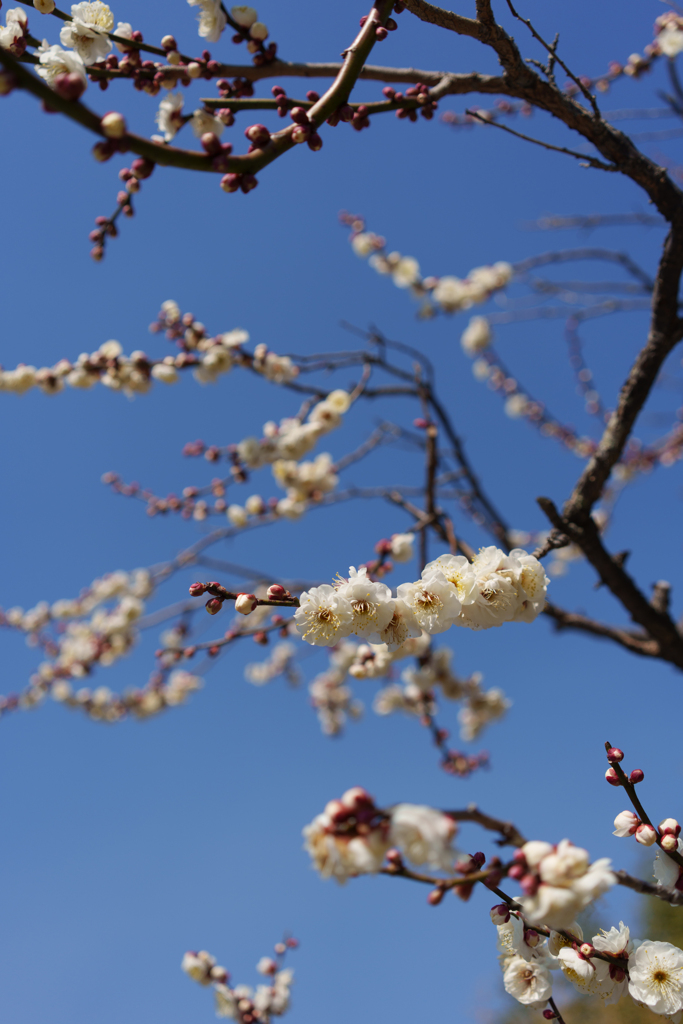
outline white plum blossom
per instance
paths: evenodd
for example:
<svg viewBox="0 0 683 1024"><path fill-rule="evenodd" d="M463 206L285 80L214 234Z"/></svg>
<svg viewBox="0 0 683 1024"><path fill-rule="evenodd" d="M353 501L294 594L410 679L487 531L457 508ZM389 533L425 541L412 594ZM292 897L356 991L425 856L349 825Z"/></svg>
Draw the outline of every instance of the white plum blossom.
<svg viewBox="0 0 683 1024"><path fill-rule="evenodd" d="M216 965L216 959L212 955L205 951L196 952L190 951L184 954L181 964L181 969L193 980L203 985L209 985L211 982L211 969Z"/></svg>
<svg viewBox="0 0 683 1024"><path fill-rule="evenodd" d="M318 646L331 646L351 632L354 620L354 612L350 602L340 595L337 589L329 585L325 584L319 587L303 592L300 597L300 605L294 615L297 630L308 643Z"/></svg>
<svg viewBox="0 0 683 1024"><path fill-rule="evenodd" d="M21 8L13 8L6 11L6 26L0 26L0 46L9 50L18 43L18 41L23 39L25 33L28 27L28 19L25 11ZM22 41L21 47L26 46Z"/></svg>
<svg viewBox="0 0 683 1024"><path fill-rule="evenodd" d="M467 327L461 337L461 345L465 353L470 356L474 356L489 347L492 339L492 334L489 321L486 317L476 316L471 318Z"/></svg>
<svg viewBox="0 0 683 1024"><path fill-rule="evenodd" d="M83 61L78 54L72 51L65 50L59 45L49 45L46 40L34 51L39 59L39 64L36 68L38 75L46 81L51 88L56 78L61 74L74 73L78 74L84 84L87 85L87 77Z"/></svg>
<svg viewBox="0 0 683 1024"><path fill-rule="evenodd" d="M409 561L413 558L414 552L414 545L415 535L412 533L393 534L390 541L391 545L391 556L396 563L401 563Z"/></svg>
<svg viewBox="0 0 683 1024"><path fill-rule="evenodd" d="M401 584L397 589L397 595L412 611L422 629L431 634L443 632L453 625L460 613L460 603L454 589L441 571L437 569L425 575L418 582Z"/></svg>
<svg viewBox="0 0 683 1024"><path fill-rule="evenodd" d="M405 856L416 865L428 864L430 868L452 871L454 854L451 844L456 832L456 822L443 813L428 806L408 804L399 804L392 808L389 840L392 845L398 847Z"/></svg>
<svg viewBox="0 0 683 1024"><path fill-rule="evenodd" d="M559 950L558 957L563 974L567 977L578 990L584 994L599 994L603 983L609 978L609 965L604 961L598 958L587 958L570 946L567 946Z"/></svg>
<svg viewBox="0 0 683 1024"><path fill-rule="evenodd" d="M202 108L195 110L191 118L190 122L194 135L199 138L206 133L213 133L219 138L225 128L225 123L219 118Z"/></svg>
<svg viewBox="0 0 683 1024"><path fill-rule="evenodd" d="M384 239L371 232L359 232L351 236L351 244L354 251L360 258L366 258L384 246Z"/></svg>
<svg viewBox="0 0 683 1024"><path fill-rule="evenodd" d="M653 873L658 883L667 888L672 888L677 887L680 878L683 873L677 862L660 849L656 855L653 866ZM678 854L683 854L683 841L679 837L677 848Z"/></svg>
<svg viewBox="0 0 683 1024"><path fill-rule="evenodd" d="M524 1005L539 1008L544 1006L552 995L552 979L547 967L537 961L528 961L520 956L513 956L505 961L503 979L505 990L519 1002Z"/></svg>
<svg viewBox="0 0 683 1024"><path fill-rule="evenodd" d="M667 942L643 940L629 959L629 993L636 1002L648 1007L652 1012L670 1017L679 1013L683 1008L683 951Z"/></svg>
<svg viewBox="0 0 683 1024"><path fill-rule="evenodd" d="M379 643L383 642L381 635L391 621L394 614L395 604L389 588L381 582L374 582L369 579L366 567L361 567L358 571L351 565L348 580L340 579L337 588L338 597L351 608L353 617L351 632L370 641Z"/></svg>
<svg viewBox="0 0 683 1024"><path fill-rule="evenodd" d="M662 54L671 59L683 52L683 18L677 16L672 12L668 12L656 20L655 26L661 29L654 39Z"/></svg>
<svg viewBox="0 0 683 1024"><path fill-rule="evenodd" d="M169 92L160 102L159 106L155 119L156 123L163 134L165 142L170 142L173 138L183 123L182 110L184 103L184 96L179 92Z"/></svg>
<svg viewBox="0 0 683 1024"><path fill-rule="evenodd" d="M358 875L378 872L390 845L388 838L388 823L385 817L378 814L371 797L358 786L349 790L338 800L330 801L323 813L318 815L303 831L305 846L313 861L313 865L325 879L333 877L341 884Z"/></svg>
<svg viewBox="0 0 683 1024"><path fill-rule="evenodd" d="M402 257L396 253L397 260L391 261L391 253L388 258L392 265L392 278L395 285L400 288L407 288L417 283L420 279L420 269L418 261L412 257Z"/></svg>
<svg viewBox="0 0 683 1024"><path fill-rule="evenodd" d="M112 48L107 34L113 30L114 17L109 7L100 0L84 1L71 5L71 21L66 22L60 32L60 41L63 46L72 48L82 59L85 65L90 65L105 58Z"/></svg>
<svg viewBox="0 0 683 1024"><path fill-rule="evenodd" d="M123 39L131 40L133 35L133 29L130 23L119 22L116 26L113 34ZM119 51L124 53L131 49L124 44L117 43L116 42L116 47Z"/></svg>
<svg viewBox="0 0 683 1024"><path fill-rule="evenodd" d="M593 937L592 943L597 951L610 953L628 960L636 946L630 936L630 930L621 920L618 928L613 926L608 932L601 928L601 933ZM613 965L608 965L608 973L601 986L600 995L605 1004L615 1003L627 992L628 984L628 977L626 971Z"/></svg>
<svg viewBox="0 0 683 1024"><path fill-rule="evenodd" d="M187 0L190 6L199 7L198 18L199 25L197 34L209 42L217 42L220 38L221 34L227 23L227 18L223 10L220 0Z"/></svg>
<svg viewBox="0 0 683 1024"><path fill-rule="evenodd" d="M420 637L422 633L421 627L413 610L400 598L393 600L393 615L389 622L379 633L379 637L382 644L386 645L387 650L392 653L399 650L408 640Z"/></svg>

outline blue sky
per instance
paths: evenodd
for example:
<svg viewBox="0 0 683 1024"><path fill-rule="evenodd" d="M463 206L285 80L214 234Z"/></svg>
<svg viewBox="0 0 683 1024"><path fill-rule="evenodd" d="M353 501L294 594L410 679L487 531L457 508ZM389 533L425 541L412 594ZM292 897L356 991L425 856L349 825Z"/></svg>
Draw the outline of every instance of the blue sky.
<svg viewBox="0 0 683 1024"><path fill-rule="evenodd" d="M349 785L364 784L382 804L406 800L446 807L476 802L537 838L570 839L628 868L637 851L609 834L623 798L603 783L605 738L626 748L629 766L646 770L641 793L654 816L678 815L682 762L665 727L681 683L674 670L587 639L553 635L547 622L449 636L459 671L479 670L515 702L507 718L484 735L493 768L462 782L440 773L427 738L413 721L367 715L338 741L323 737L303 689L246 684L242 668L261 651L246 644L219 661L188 706L146 723L102 727L51 704L1 721L2 807L0 954L5 966L0 1002L3 1018L24 1024L214 1019L210 997L180 973L185 948L209 948L240 982L256 982L253 966L287 928L301 939L292 1021L340 1024L355 1012L365 1019L416 1020L427 1005L435 1017L481 1022L497 1011L500 985L487 894L430 909L420 888L389 879L360 879L343 888L318 880L301 849L300 828ZM136 211L98 266L89 260L87 235L97 214L112 212L122 158L100 166L89 156L92 140L79 128L43 114L30 98L15 93L0 106L7 155L0 166L3 201L2 366L52 364L117 337L125 348L165 354L165 341L146 332L162 301L172 297L216 332L240 326L278 352L337 350L355 343L339 322L379 326L387 335L422 348L436 365L438 387L492 496L518 529L541 529L538 493L562 502L581 468L578 459L504 415L498 397L476 382L457 342L466 317L418 322L412 302L354 256L336 219L342 207L363 214L393 249L418 257L424 273L464 275L472 266L586 243L583 233L539 234L522 226L543 214L647 211L647 201L631 183L486 129L455 131L442 124L377 118L368 131L326 130L320 154L301 147L261 173L259 188L247 196L222 194L216 178L159 168L142 189ZM174 518L148 520L142 505L112 495L98 480L109 469L162 494L211 479L212 466L180 456L186 440L228 444L297 409L296 397L236 372L211 389L190 381L129 401L102 388L57 397L1 395L4 565L0 602L7 607L73 595L103 572L159 562L201 536L201 528ZM218 556L285 576L327 578L369 557L376 539L407 527L407 516L375 502L341 507L245 536L215 551ZM663 5L652 0L553 5L527 0L523 11L547 38L559 30L563 55L575 71L593 75L645 46ZM632 548L630 566L642 585L680 577L680 467L637 481L620 503L609 540L612 549ZM541 322L500 328L498 351L526 387L581 430L590 428L569 370L561 323ZM334 60L351 39L362 10L301 0L289 7L267 0L258 7L285 59ZM495 71L494 59L472 43L425 26L406 14L373 59L398 66ZM594 322L584 332L588 356L606 396L613 396L645 334L645 315ZM153 42L171 30L184 49L198 48L193 12L185 3L116 4L116 20L130 20ZM619 622L624 616L583 565L551 586L556 602ZM382 416L409 424L417 410L401 401L358 407L325 447L335 458L352 449ZM411 485L422 478L420 462L385 448L345 477L350 483ZM157 101L124 86L86 97L97 110L121 109L134 130L151 133ZM590 242L624 250L652 271L662 231L620 228L589 236ZM601 101L605 110L661 105L662 71L637 82L622 81ZM99 681L120 689L146 681L158 639L154 633ZM3 636L2 693L22 688L37 659L18 637ZM536 114L523 128L565 146L582 142ZM621 891L600 910L607 925L637 910ZM154 606L183 598L189 574L166 585ZM671 413L678 403L675 392L659 391L650 410ZM31 28L57 40L56 22L31 14ZM266 470L242 492L276 493ZM676 156L677 142L643 143L648 153ZM212 50L226 60L245 55L227 39ZM463 850L488 849L473 830L462 834ZM355 690L369 709L375 685L360 681ZM381 86L360 83L357 97L376 98ZM463 111L471 100L451 97L440 108ZM313 658L303 664L307 682L324 662ZM525 56L541 56L519 26ZM455 730L455 708L445 706L441 718ZM460 520L473 544L484 540ZM213 95L208 82L190 96ZM240 140L245 116L230 131Z"/></svg>

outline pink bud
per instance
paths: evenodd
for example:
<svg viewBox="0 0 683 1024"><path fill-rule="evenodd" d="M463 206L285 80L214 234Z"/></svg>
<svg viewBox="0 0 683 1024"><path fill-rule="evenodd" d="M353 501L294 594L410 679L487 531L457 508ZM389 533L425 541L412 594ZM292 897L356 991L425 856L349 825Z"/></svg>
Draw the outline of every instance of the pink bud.
<svg viewBox="0 0 683 1024"><path fill-rule="evenodd" d="M670 833L664 835L660 843L661 848L667 852L672 852L678 849L678 840L676 836Z"/></svg>
<svg viewBox="0 0 683 1024"><path fill-rule="evenodd" d="M212 132L206 132L201 135L200 142L206 153L212 156L218 155L222 153L222 147L218 136Z"/></svg>
<svg viewBox="0 0 683 1024"><path fill-rule="evenodd" d="M547 1020L556 1019L557 1015L553 1010L548 1008L543 1011L543 1017Z"/></svg>
<svg viewBox="0 0 683 1024"><path fill-rule="evenodd" d="M508 870L508 876L514 880L518 880L522 878L527 873L527 869L525 865L521 864L515 864Z"/></svg>
<svg viewBox="0 0 683 1024"><path fill-rule="evenodd" d="M104 115L99 123L102 131L108 138L115 139L121 139L126 133L127 128L125 119L120 113L111 111Z"/></svg>
<svg viewBox="0 0 683 1024"><path fill-rule="evenodd" d="M652 826L642 822L636 829L635 834L636 841L645 846L651 846L656 841L657 835L656 831Z"/></svg>
<svg viewBox="0 0 683 1024"><path fill-rule="evenodd" d="M258 181L254 175L250 174L242 174L240 181L240 187L243 193L248 193L257 187Z"/></svg>
<svg viewBox="0 0 683 1024"><path fill-rule="evenodd" d="M323 145L323 141L321 136L317 132L313 132L309 137L307 141L309 147L312 151L317 152L321 149Z"/></svg>
<svg viewBox="0 0 683 1024"><path fill-rule="evenodd" d="M356 786L351 788L344 793L341 798L341 802L347 807L353 810L357 810L362 807L370 807L374 806L374 800L364 788Z"/></svg>
<svg viewBox="0 0 683 1024"><path fill-rule="evenodd" d="M430 905L435 906L441 903L445 894L445 889L442 887L437 887L430 892L427 898L427 901Z"/></svg>
<svg viewBox="0 0 683 1024"><path fill-rule="evenodd" d="M388 34L388 30L382 26L378 26L375 33L377 41L382 41L387 38Z"/></svg>
<svg viewBox="0 0 683 1024"><path fill-rule="evenodd" d="M152 174L155 167L154 161L144 158L136 158L131 165L131 169L135 177L139 179L146 179Z"/></svg>
<svg viewBox="0 0 683 1024"><path fill-rule="evenodd" d="M218 613L221 609L223 603L221 599L213 597L208 600L205 605L206 609L209 614L214 615Z"/></svg>
<svg viewBox="0 0 683 1024"><path fill-rule="evenodd" d="M309 119L307 111L303 108L298 106L292 108L290 111L290 118L297 124L307 126L309 125Z"/></svg>
<svg viewBox="0 0 683 1024"><path fill-rule="evenodd" d="M399 850L392 848L387 852L386 857L387 862L395 867L403 867L403 860L402 855Z"/></svg>
<svg viewBox="0 0 683 1024"><path fill-rule="evenodd" d="M220 186L225 192L232 193L238 191L240 186L241 175L236 173L228 173L221 178Z"/></svg>
<svg viewBox="0 0 683 1024"><path fill-rule="evenodd" d="M629 781L634 785L639 783L643 780L644 776L644 772L640 769L634 769L631 773L629 777Z"/></svg>
<svg viewBox="0 0 683 1024"><path fill-rule="evenodd" d="M619 837L625 837L634 835L638 827L641 823L637 815L628 809L618 814L614 820L615 830L613 834Z"/></svg>
<svg viewBox="0 0 683 1024"><path fill-rule="evenodd" d="M75 72L61 74L56 77L53 84L54 91L62 98L66 100L74 101L78 100L85 90L86 84L81 76Z"/></svg>
<svg viewBox="0 0 683 1024"><path fill-rule="evenodd" d="M270 133L267 128L267 127L261 124L254 124L246 129L244 134L248 140L258 147L262 147L266 145L270 142Z"/></svg>
<svg viewBox="0 0 683 1024"><path fill-rule="evenodd" d="M677 820L672 818L665 818L659 825L659 831L661 835L671 834L678 836L681 831L681 827Z"/></svg>
<svg viewBox="0 0 683 1024"><path fill-rule="evenodd" d="M292 141L298 144L305 143L308 139L311 132L310 128L307 126L296 124L293 129L291 135Z"/></svg>
<svg viewBox="0 0 683 1024"><path fill-rule="evenodd" d="M235 610L241 614L246 615L250 614L258 605L256 597L252 594L240 593L235 600Z"/></svg>
<svg viewBox="0 0 683 1024"><path fill-rule="evenodd" d="M611 762L619 762L623 760L624 754L622 750L618 748L610 747L607 751L607 759Z"/></svg>
<svg viewBox="0 0 683 1024"><path fill-rule="evenodd" d="M537 876L532 874L526 874L520 881L520 886L525 894L525 895L532 896L537 892L540 882Z"/></svg>
<svg viewBox="0 0 683 1024"><path fill-rule="evenodd" d="M524 941L529 947L534 948L539 944L541 937L538 932L533 929L526 929L524 932Z"/></svg>
<svg viewBox="0 0 683 1024"><path fill-rule="evenodd" d="M510 918L510 910L506 903L501 903L492 907L490 911L490 916L494 925L502 925L508 922Z"/></svg>
<svg viewBox="0 0 683 1024"><path fill-rule="evenodd" d="M605 774L605 778L608 783L614 786L620 786L621 784L619 777L616 772L613 768L609 768Z"/></svg>
<svg viewBox="0 0 683 1024"><path fill-rule="evenodd" d="M206 592L206 588L204 584L200 582L195 582L189 587L189 591L190 595L194 597L201 596Z"/></svg>
<svg viewBox="0 0 683 1024"><path fill-rule="evenodd" d="M269 587L267 593L268 600L282 600L289 596L288 591L280 585L274 584Z"/></svg>
<svg viewBox="0 0 683 1024"><path fill-rule="evenodd" d="M486 855L482 852L477 852L472 856L472 860L475 870L478 870L482 868L486 860Z"/></svg>

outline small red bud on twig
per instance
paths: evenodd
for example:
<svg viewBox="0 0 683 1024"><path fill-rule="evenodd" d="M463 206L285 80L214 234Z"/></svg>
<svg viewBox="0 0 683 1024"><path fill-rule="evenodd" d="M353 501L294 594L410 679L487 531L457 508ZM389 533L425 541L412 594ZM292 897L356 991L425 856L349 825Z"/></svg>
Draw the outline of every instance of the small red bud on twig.
<svg viewBox="0 0 683 1024"><path fill-rule="evenodd" d="M208 600L205 605L206 609L209 614L214 615L218 613L221 609L223 603L221 599L213 597Z"/></svg>
<svg viewBox="0 0 683 1024"><path fill-rule="evenodd" d="M640 769L634 769L629 776L629 780L631 784L635 785L641 782L644 778L644 772Z"/></svg>
<svg viewBox="0 0 683 1024"><path fill-rule="evenodd" d="M622 750L618 748L610 747L607 751L607 759L611 762L620 762L623 760L624 754Z"/></svg>
<svg viewBox="0 0 683 1024"><path fill-rule="evenodd" d="M605 774L605 778L608 783L614 786L620 786L621 784L619 777L616 772L613 768L609 768Z"/></svg>
<svg viewBox="0 0 683 1024"><path fill-rule="evenodd" d="M189 592L192 597L202 596L206 591L206 587L203 583L199 582L194 582L189 588Z"/></svg>

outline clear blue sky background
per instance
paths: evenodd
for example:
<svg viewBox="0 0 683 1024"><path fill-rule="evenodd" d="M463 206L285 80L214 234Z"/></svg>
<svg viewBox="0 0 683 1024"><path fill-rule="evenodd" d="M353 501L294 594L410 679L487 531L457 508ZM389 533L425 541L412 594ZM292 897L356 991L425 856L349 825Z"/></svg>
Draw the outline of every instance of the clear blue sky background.
<svg viewBox="0 0 683 1024"><path fill-rule="evenodd" d="M637 850L611 837L611 821L625 801L603 782L605 738L620 744L647 775L642 792L654 816L679 815L683 763L669 726L680 699L680 675L588 639L554 635L546 621L448 636L461 672L480 670L515 701L508 718L485 735L493 769L462 782L441 774L426 737L414 721L368 715L339 741L323 738L304 689L292 693L280 681L260 690L243 681L243 665L261 651L246 645L219 662L189 705L150 722L104 727L51 704L0 722L3 839L0 845L0 1017L18 1024L118 1024L122 1021L180 1024L212 1019L211 998L179 972L186 948L209 948L240 982L256 982L253 966L287 928L301 939L292 1021L419 1020L487 1021L498 1011L500 983L487 893L431 909L422 889L388 879L360 879L344 888L318 880L301 849L300 828L349 785L364 784L383 803L406 800L453 807L475 801L492 813L512 817L528 835L557 841L565 835L628 868ZM519 529L543 528L536 495L564 499L581 467L577 459L502 414L499 398L475 382L457 341L466 317L420 323L410 299L355 258L335 220L340 207L363 213L391 247L418 258L425 273L464 275L472 266L585 242L580 232L541 236L520 226L542 214L646 211L647 202L631 183L486 129L456 132L437 121L412 124L377 118L369 131L326 130L320 154L301 147L261 174L259 188L248 196L222 194L216 178L158 168L100 266L89 261L87 235L95 216L112 210L121 159L97 166L89 155L92 139L79 128L43 114L34 100L16 93L2 102L2 364L50 365L117 337L126 348L164 354L164 341L145 332L163 300L173 297L215 332L241 325L278 352L336 350L354 343L339 323L377 324L390 336L421 347L437 365L439 386L494 499ZM182 444L198 436L219 444L235 441L296 408L294 396L235 373L208 390L188 379L130 402L99 387L88 393L2 395L3 567L0 601L5 607L73 595L103 572L155 563L192 542L201 530L176 518L148 520L141 505L112 496L98 480L110 468L162 494L211 479L212 466L181 459ZM402 512L367 503L314 514L222 546L222 557L289 576L326 578L369 557L376 539L408 526ZM563 56L578 73L595 74L645 46L663 4L650 0L556 3L526 0L522 8L547 38L559 30ZM681 577L681 480L678 466L635 484L621 504L609 539L613 549L632 548L631 567L643 584ZM581 430L589 428L570 375L560 322L501 329L500 352L526 386ZM352 37L363 5L263 1L258 8L286 59L334 60ZM473 44L420 23L407 14L372 59L401 66L494 71L494 59ZM606 395L613 396L644 336L646 317L597 322L585 331L590 360ZM171 30L186 51L198 48L193 12L185 3L115 4L115 18L133 22L152 42ZM551 588L558 603L624 621L610 596L592 591L593 573L580 564ZM122 109L135 131L152 132L157 101L122 85L103 96L91 88L86 99L99 110ZM421 478L420 464L387 449L346 476L355 483L412 484ZM351 449L381 416L412 420L412 406L361 407L324 447L336 457ZM661 230L611 229L591 240L623 249L653 269ZM37 659L15 634L3 636L2 693L23 688ZM638 83L622 80L602 102L606 110L662 104L654 94L665 82L660 70ZM158 641L153 634L126 660L97 680L117 688L145 682ZM603 924L636 917L635 905L621 891L602 908ZM538 114L523 127L565 145L582 144ZM182 598L189 578L176 578L155 600L160 604ZM31 13L32 30L57 41L58 23ZM266 470L242 492L276 493ZM662 391L650 408L672 412L679 396ZM243 55L227 38L212 50L228 60ZM677 142L648 143L647 152L676 154ZM463 850L483 848L475 831L462 833ZM375 686L361 681L356 694L370 706ZM358 97L379 97L380 84L359 84ZM542 55L519 26L524 55ZM451 98L440 107L462 111L473 100ZM214 93L207 83L191 89L193 98ZM445 707L442 718L455 730L455 708ZM306 661L307 680L323 664ZM231 131L241 140L243 115Z"/></svg>

